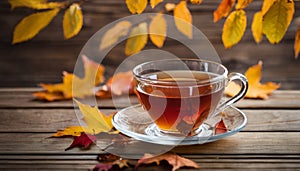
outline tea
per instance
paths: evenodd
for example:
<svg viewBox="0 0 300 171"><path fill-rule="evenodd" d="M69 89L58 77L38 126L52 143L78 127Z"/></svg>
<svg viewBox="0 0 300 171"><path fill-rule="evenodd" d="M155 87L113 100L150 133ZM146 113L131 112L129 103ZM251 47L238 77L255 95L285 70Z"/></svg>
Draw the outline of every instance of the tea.
<svg viewBox="0 0 300 171"><path fill-rule="evenodd" d="M156 124L162 131L178 133L179 132L185 135L190 135L205 121L209 114L215 110L222 96L224 88L224 81L214 82L209 82L219 75L207 72L195 71L180 71L170 70L172 71L156 72L142 75L142 78L153 80L157 80L150 83L137 84L136 93L141 103L148 112ZM163 80L163 84L159 82Z"/></svg>

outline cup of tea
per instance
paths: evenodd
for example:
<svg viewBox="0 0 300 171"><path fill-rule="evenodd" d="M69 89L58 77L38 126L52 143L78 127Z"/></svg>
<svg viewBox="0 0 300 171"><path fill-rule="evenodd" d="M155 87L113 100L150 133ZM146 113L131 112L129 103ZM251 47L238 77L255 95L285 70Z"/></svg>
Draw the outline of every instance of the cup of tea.
<svg viewBox="0 0 300 171"><path fill-rule="evenodd" d="M238 73L232 73L228 74L228 70L221 64L210 61L195 59L168 59L166 60L151 61L137 65L133 70L135 87L135 91L138 97L139 101L143 108L149 114L159 131L164 134L178 136L192 136L198 134L200 129L199 129L203 122L224 110L225 108L243 98L247 91L248 85L246 77ZM241 90L232 98L224 102L222 99L225 86L232 81L240 82Z"/></svg>

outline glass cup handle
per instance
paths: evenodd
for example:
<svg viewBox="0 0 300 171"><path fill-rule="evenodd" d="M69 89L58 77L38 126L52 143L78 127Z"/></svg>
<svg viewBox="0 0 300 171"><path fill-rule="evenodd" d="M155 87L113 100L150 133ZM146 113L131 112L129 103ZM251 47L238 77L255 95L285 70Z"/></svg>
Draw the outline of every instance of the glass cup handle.
<svg viewBox="0 0 300 171"><path fill-rule="evenodd" d="M233 72L229 74L227 79L226 86L229 85L230 82L235 81L235 80L240 82L241 88L241 90L234 96L230 99L221 104L218 108L219 109L217 113L222 111L229 106L233 104L241 99L246 95L248 88L248 82L247 78L243 75L242 74Z"/></svg>

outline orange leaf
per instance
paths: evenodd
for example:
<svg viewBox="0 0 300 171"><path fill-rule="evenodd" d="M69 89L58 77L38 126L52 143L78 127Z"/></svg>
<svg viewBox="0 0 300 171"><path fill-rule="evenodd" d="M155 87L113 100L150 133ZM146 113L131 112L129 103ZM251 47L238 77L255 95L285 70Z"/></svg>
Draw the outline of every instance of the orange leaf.
<svg viewBox="0 0 300 171"><path fill-rule="evenodd" d="M151 7L154 8L156 7L154 6L156 6L160 3L164 1L162 0L150 0Z"/></svg>
<svg viewBox="0 0 300 171"><path fill-rule="evenodd" d="M197 4L198 5L202 3L202 0L191 0L189 1L193 4Z"/></svg>
<svg viewBox="0 0 300 171"><path fill-rule="evenodd" d="M166 3L165 6L166 11L169 11L167 12L174 10L176 6L174 3Z"/></svg>
<svg viewBox="0 0 300 171"><path fill-rule="evenodd" d="M189 38L191 39L192 37L192 16L188 8L187 9L186 1L182 1L178 4L177 4L174 10L174 16L175 24L178 30Z"/></svg>
<svg viewBox="0 0 300 171"><path fill-rule="evenodd" d="M262 66L262 61L259 61L258 64L251 67L246 71L245 76L247 77L249 85L248 90L245 97L250 98L256 98L267 99L270 94L274 91L280 87L280 84L276 84L272 82L264 83L266 84L261 84L260 81L262 73L261 74ZM233 96L240 90L240 86L237 84L233 82L229 84L225 90L225 94L230 95L228 96Z"/></svg>
<svg viewBox="0 0 300 171"><path fill-rule="evenodd" d="M150 38L154 45L155 44L157 47L161 48L163 45L165 41L166 37L167 25L166 21L161 13L158 13L151 21L149 27L149 32Z"/></svg>
<svg viewBox="0 0 300 171"><path fill-rule="evenodd" d="M216 22L222 18L225 17L227 17L234 5L236 1L237 0L223 0L219 6L218 6L217 10L215 10L213 14L214 16L214 22Z"/></svg>
<svg viewBox="0 0 300 171"><path fill-rule="evenodd" d="M145 9L147 5L148 0L126 0L126 3L129 10L132 14L141 14Z"/></svg>
<svg viewBox="0 0 300 171"><path fill-rule="evenodd" d="M191 160L181 157L173 153L167 153L156 156L151 155L146 153L142 158L138 160L136 167L140 166L142 164L148 164L153 163L160 164L160 161L165 160L171 165L173 166L172 171L174 171L182 167L188 167L199 168L199 165L197 164Z"/></svg>
<svg viewBox="0 0 300 171"><path fill-rule="evenodd" d="M294 49L295 53L295 57L297 60L300 50L300 27L299 25L295 38Z"/></svg>
<svg viewBox="0 0 300 171"><path fill-rule="evenodd" d="M84 133L84 128L83 130L82 126L68 126L70 127L66 127L64 130L60 130L56 132L56 133L52 135L52 137L56 137L69 136L80 136L83 131Z"/></svg>
<svg viewBox="0 0 300 171"><path fill-rule="evenodd" d="M51 101L58 100L70 99L73 97L84 98L82 97L93 95L94 93L94 89L95 85L97 85L103 82L104 78L103 74L104 72L104 67L100 64L94 62L90 60L85 56L82 56L82 58L84 65L85 74L84 78L80 78L73 74L65 72L63 72L63 83L53 84L40 84L46 91L41 92L33 93L34 96L41 100Z"/></svg>

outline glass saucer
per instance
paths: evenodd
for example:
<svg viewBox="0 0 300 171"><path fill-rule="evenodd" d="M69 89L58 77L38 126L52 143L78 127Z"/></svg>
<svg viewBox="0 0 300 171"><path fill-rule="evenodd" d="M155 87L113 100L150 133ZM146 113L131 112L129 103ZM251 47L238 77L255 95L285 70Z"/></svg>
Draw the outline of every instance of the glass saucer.
<svg viewBox="0 0 300 171"><path fill-rule="evenodd" d="M199 129L199 134L193 136L185 137L172 136L161 133L152 120L147 112L139 105L135 105L123 109L116 113L112 121L113 126L122 133L128 136L138 140L155 144L166 145L188 145L201 144L215 141L232 135L238 132L246 126L247 120L246 115L241 111L235 107L231 106L226 109L221 113L212 118L208 119ZM218 134L215 134L215 127L218 122L222 118L227 128L227 132Z"/></svg>

